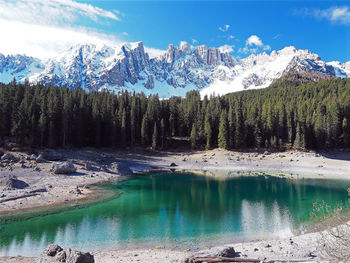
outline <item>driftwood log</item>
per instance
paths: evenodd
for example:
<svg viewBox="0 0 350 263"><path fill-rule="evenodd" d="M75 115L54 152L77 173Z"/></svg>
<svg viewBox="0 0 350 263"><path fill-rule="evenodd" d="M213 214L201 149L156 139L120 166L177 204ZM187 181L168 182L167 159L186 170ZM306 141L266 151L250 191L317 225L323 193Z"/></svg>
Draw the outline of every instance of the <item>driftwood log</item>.
<svg viewBox="0 0 350 263"><path fill-rule="evenodd" d="M256 262L271 263L280 262L278 263L297 262L310 262L310 260L304 261L306 260L269 260L267 261L258 259L240 258L236 258L216 257L193 257L195 258L191 258L186 262L191 263L201 263L206 262L210 263L231 262L249 262L254 263Z"/></svg>

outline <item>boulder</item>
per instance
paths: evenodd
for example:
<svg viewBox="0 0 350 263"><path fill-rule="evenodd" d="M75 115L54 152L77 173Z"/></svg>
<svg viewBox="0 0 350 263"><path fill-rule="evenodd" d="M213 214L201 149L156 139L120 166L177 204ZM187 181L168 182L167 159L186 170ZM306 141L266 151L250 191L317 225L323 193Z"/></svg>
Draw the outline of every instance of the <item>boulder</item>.
<svg viewBox="0 0 350 263"><path fill-rule="evenodd" d="M66 263L94 263L94 257L89 253L84 253L79 251L75 251L70 249L66 249Z"/></svg>
<svg viewBox="0 0 350 263"><path fill-rule="evenodd" d="M7 176L0 179L0 186L7 188L14 189L23 189L29 186L26 182L23 181L18 179L14 176L10 176L12 175L8 176Z"/></svg>
<svg viewBox="0 0 350 263"><path fill-rule="evenodd" d="M37 156L38 155L32 154L31 155L27 155L26 158L26 160L36 160Z"/></svg>
<svg viewBox="0 0 350 263"><path fill-rule="evenodd" d="M48 256L54 257L52 256L54 256L59 252L63 250L61 247L56 244L49 244L46 248L43 253Z"/></svg>
<svg viewBox="0 0 350 263"><path fill-rule="evenodd" d="M131 169L126 165L121 163L113 162L110 166L110 170L115 173L119 174L123 176L127 175L131 175L132 173Z"/></svg>
<svg viewBox="0 0 350 263"><path fill-rule="evenodd" d="M51 171L56 174L71 174L76 172L76 168L74 166L72 162L67 161L67 162L60 163L56 163L52 165Z"/></svg>
<svg viewBox="0 0 350 263"><path fill-rule="evenodd" d="M85 165L85 170L89 171L93 169L92 165L88 162L86 162Z"/></svg>
<svg viewBox="0 0 350 263"><path fill-rule="evenodd" d="M230 258L234 258L236 253L234 248L232 247L228 247L220 251L217 255L217 256L222 257Z"/></svg>
<svg viewBox="0 0 350 263"><path fill-rule="evenodd" d="M2 154L1 161L8 162L13 162L17 161L17 158L13 155L9 153L7 153L3 155Z"/></svg>
<svg viewBox="0 0 350 263"><path fill-rule="evenodd" d="M78 251L73 250L69 248L62 249L61 247L55 244L50 244L38 258L36 263L57 263L61 262L70 263L94 263L94 257L89 252L85 253Z"/></svg>
<svg viewBox="0 0 350 263"><path fill-rule="evenodd" d="M51 161L59 161L63 159L63 155L60 153L56 151L52 150L48 151L46 151L41 153L46 160Z"/></svg>
<svg viewBox="0 0 350 263"><path fill-rule="evenodd" d="M35 160L37 163L42 163L46 161L43 155L44 154L38 154L40 155L36 157Z"/></svg>

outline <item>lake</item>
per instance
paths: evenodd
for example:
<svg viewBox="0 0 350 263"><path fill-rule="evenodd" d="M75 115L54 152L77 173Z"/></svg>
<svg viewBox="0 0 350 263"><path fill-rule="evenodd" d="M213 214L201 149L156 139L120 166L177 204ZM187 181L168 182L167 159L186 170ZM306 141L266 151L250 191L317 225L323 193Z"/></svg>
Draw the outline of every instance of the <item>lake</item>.
<svg viewBox="0 0 350 263"><path fill-rule="evenodd" d="M350 181L323 179L288 179L271 176L249 176L215 177L170 173L156 173L134 177L101 187L117 193L115 198L81 208L54 214L0 224L0 255L16 255L37 256L50 243L57 243L61 246L82 250L110 249L144 247L154 247L158 245L175 248L197 248L211 244L215 244L281 236L289 236L303 225L310 222L310 215L313 209L313 202L325 201L328 205L333 206L347 202L347 189L350 185Z"/></svg>

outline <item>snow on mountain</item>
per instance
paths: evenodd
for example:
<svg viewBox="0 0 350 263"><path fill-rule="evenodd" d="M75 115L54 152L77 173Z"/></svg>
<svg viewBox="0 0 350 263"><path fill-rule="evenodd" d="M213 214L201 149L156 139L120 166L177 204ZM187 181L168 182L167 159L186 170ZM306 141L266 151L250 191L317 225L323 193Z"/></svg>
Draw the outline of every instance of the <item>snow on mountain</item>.
<svg viewBox="0 0 350 263"><path fill-rule="evenodd" d="M207 47L205 45L194 47L183 41L179 47L170 44L166 51L162 52L144 47L142 42L136 42L114 47L103 45L77 45L56 57L44 60L37 59L23 55L7 56L0 55L0 82L8 83L15 77L19 82L28 79L30 83L42 83L46 85L53 85L75 89L82 88L88 91L95 90L106 90L117 92L126 89L130 91L143 92L147 94L158 93L160 97L184 96L188 90L199 89L202 95L221 94L250 89L264 88L283 75L292 70L296 72L314 72L342 78L350 77L350 63L331 62L327 63L323 62L319 56L307 50L301 50L294 47L287 47L279 51L273 51L269 54L265 53L254 55L238 60L220 48Z"/></svg>

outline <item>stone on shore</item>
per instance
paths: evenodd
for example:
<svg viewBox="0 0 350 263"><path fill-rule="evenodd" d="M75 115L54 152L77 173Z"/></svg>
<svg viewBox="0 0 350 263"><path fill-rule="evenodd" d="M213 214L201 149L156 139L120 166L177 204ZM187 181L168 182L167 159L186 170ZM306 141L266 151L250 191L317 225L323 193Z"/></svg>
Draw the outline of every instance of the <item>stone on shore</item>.
<svg viewBox="0 0 350 263"><path fill-rule="evenodd" d="M132 173L131 169L126 165L121 163L120 163L115 162L110 165L110 170L114 172L115 173L119 174L123 176L127 175L131 175Z"/></svg>
<svg viewBox="0 0 350 263"><path fill-rule="evenodd" d="M46 151L41 153L46 160L51 161L61 161L63 159L63 155L60 153L53 150L49 150L51 151Z"/></svg>
<svg viewBox="0 0 350 263"><path fill-rule="evenodd" d="M9 153L7 153L3 155L2 154L1 161L6 162L13 162L17 161L17 158L13 155Z"/></svg>
<svg viewBox="0 0 350 263"><path fill-rule="evenodd" d="M94 263L94 256L87 252L85 253L78 251L73 250L69 248L64 249L59 246L55 244L50 244L38 258L36 263L56 263L60 262L71 263Z"/></svg>
<svg viewBox="0 0 350 263"><path fill-rule="evenodd" d="M35 161L38 163L42 163L46 161L43 155L41 154L39 154L39 156L35 158Z"/></svg>
<svg viewBox="0 0 350 263"><path fill-rule="evenodd" d="M229 258L234 258L236 253L234 248L232 247L228 247L220 251L217 255L217 256Z"/></svg>
<svg viewBox="0 0 350 263"><path fill-rule="evenodd" d="M21 180L17 179L17 177L13 176L10 175L0 179L0 186L11 189L23 189L29 186L27 183Z"/></svg>
<svg viewBox="0 0 350 263"><path fill-rule="evenodd" d="M72 162L67 161L67 162L60 163L56 163L52 165L51 171L56 174L71 174L76 172L76 168L74 166Z"/></svg>

